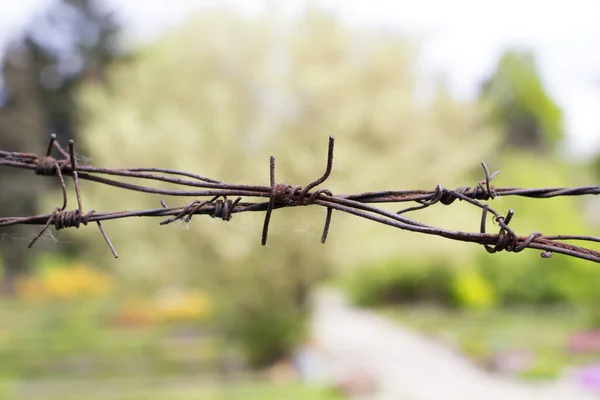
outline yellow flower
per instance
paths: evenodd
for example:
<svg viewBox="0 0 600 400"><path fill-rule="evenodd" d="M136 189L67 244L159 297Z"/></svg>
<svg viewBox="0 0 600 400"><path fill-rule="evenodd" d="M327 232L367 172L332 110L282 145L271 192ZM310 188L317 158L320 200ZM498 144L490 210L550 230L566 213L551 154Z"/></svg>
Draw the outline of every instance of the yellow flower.
<svg viewBox="0 0 600 400"><path fill-rule="evenodd" d="M112 288L112 278L107 274L96 270L88 265L76 263L69 267L53 268L45 270L37 276L25 278L20 281L17 286L17 292L20 298L27 299L39 299L48 298L69 299L81 296L99 296L108 294Z"/></svg>
<svg viewBox="0 0 600 400"><path fill-rule="evenodd" d="M204 320L209 317L211 308L208 296L202 292L174 292L162 296L158 299L157 308L162 320L167 321L181 321Z"/></svg>

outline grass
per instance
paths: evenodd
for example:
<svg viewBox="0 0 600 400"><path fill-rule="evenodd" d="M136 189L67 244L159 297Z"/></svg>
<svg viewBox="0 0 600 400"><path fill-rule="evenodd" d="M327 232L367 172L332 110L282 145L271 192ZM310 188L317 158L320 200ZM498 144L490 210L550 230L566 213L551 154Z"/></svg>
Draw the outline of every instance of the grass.
<svg viewBox="0 0 600 400"><path fill-rule="evenodd" d="M325 388L307 386L299 383L277 383L247 380L232 383L223 381L217 379L209 380L204 379L192 380L188 378L182 379L164 379L131 378L126 379L91 380L85 381L57 381L29 382L25 384L0 384L0 391L5 388L0 394L4 400L23 400L33 398L41 400L142 400L280 400L302 400L306 399L323 400L340 400L341 398L329 389Z"/></svg>
<svg viewBox="0 0 600 400"><path fill-rule="evenodd" d="M304 385L299 382L277 383L252 373L233 382L224 380L218 373L224 350L233 350L230 344L203 323L170 323L142 326L122 326L114 322L114 306L104 301L81 301L47 302L31 304L18 301L2 300L0 304L0 399L79 400L220 400L281 399L298 400L302 399L335 400L341 398L329 389Z"/></svg>
<svg viewBox="0 0 600 400"><path fill-rule="evenodd" d="M400 307L381 310L385 315L407 326L427 335L444 341L480 365L489 366L495 355L519 352L524 352L531 355L530 361L526 367L514 373L525 379L544 378L554 378L560 375L567 367L578 366L597 359L598 354L578 355L569 353L566 348L568 337L572 332L585 328L586 319L584 315L570 310L548 310L530 309L471 311L456 311L433 307Z"/></svg>
<svg viewBox="0 0 600 400"><path fill-rule="evenodd" d="M0 377L25 376L31 379L91 378L110 378L139 373L157 376L191 370L194 374L198 369L215 368L225 343L218 336L207 333L208 327L201 323L179 324L159 324L140 327L121 326L113 321L111 305L93 301L48 302L41 304L28 304L17 301L0 301Z"/></svg>

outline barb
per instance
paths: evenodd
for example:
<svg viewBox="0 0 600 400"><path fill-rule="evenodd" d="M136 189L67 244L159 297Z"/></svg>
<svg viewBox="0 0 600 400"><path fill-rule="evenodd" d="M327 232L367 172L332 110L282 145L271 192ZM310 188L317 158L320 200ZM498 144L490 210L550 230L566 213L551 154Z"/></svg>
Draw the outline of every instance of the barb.
<svg viewBox="0 0 600 400"><path fill-rule="evenodd" d="M335 210L408 231L439 236L454 240L481 244L489 254L504 251L517 253L529 248L541 250L541 257L548 258L557 253L600 263L600 251L564 242L574 240L590 243L600 243L600 238L580 235L544 235L537 231L521 237L509 225L516 212L510 208L505 216L492 208L486 203L500 196L519 196L539 199L563 196L599 195L600 186L586 186L571 188L497 188L491 182L499 172L490 173L486 164L481 162L485 178L473 187L465 186L451 190L438 185L432 190L399 190L372 192L347 195L335 195L327 188L315 189L329 178L333 170L334 137L329 137L326 167L322 176L303 187L276 182L275 157L270 158L269 185L234 185L192 173L163 168L140 168L114 169L77 165L75 155L75 143L71 140L68 144L68 153L57 141L55 135L51 135L47 151L44 156L28 153L0 151L0 167L29 169L42 176L58 176L63 196L62 206L54 209L51 213L25 217L0 217L0 227L21 224L42 225L42 229L29 243L30 248L52 224L56 230L86 225L90 222L96 222L102 235L114 256L118 256L101 223L107 220L134 217L159 217L164 219L159 225L166 225L179 220L189 222L194 215L206 215L228 221L237 213L250 212L265 212L261 243L266 246L271 217L274 210L287 207L316 205L327 208L321 243L325 243L330 228L332 214ZM163 199L160 208L141 210L102 212L90 211L84 214L79 185L80 179L127 190L170 196L192 196L208 200L196 199L183 206L169 207ZM481 209L480 228L478 232L453 231L425 224L403 215L439 204L449 206L457 200L463 201ZM66 210L68 197L64 176L72 176L78 207L75 211ZM386 203L411 203L418 203L391 213L375 205ZM486 229L488 214L493 214L493 220L500 228L498 233L488 233ZM152 181L175 185L173 189L158 188L151 185ZM124 182L119 178L138 178L141 183L135 184ZM63 158L57 159L51 156L53 149Z"/></svg>
<svg viewBox="0 0 600 400"><path fill-rule="evenodd" d="M324 174L319 178L310 183L303 189L299 186L292 187L291 185L283 184L276 184L275 173L275 157L270 156L270 182L271 186L270 197L264 220L261 242L264 247L266 245L268 234L268 229L272 212L276 205L290 206L295 205L311 205L324 194L329 196L333 196L331 191L327 189L320 189L310 194L310 190L324 182L329 176L331 172L333 164L334 137L330 135L329 139L327 165ZM327 207L327 212L323 232L321 238L321 243L325 244L329 229L333 210L331 207ZM296 200L296 194L299 194Z"/></svg>
<svg viewBox="0 0 600 400"><path fill-rule="evenodd" d="M82 201L79 188L79 181L75 156L74 141L69 140L69 153L66 153L56 140L56 135L52 134L47 151L46 156L36 161L35 174L49 176L58 175L60 181L63 197L63 204L61 208L55 208L48 218L42 229L38 233L30 242L28 246L30 249L35 243L45 232L53 222L57 231L70 227L74 227L78 229L81 224L87 225L90 218L95 214L95 210L90 211L84 215ZM78 209L71 211L65 211L67 204L67 191L65 182L61 170L70 165L71 174L73 178L74 186L78 205ZM114 257L118 259L118 254L104 230L100 220L95 220L101 233ZM51 152L54 147L66 158L59 161L50 156Z"/></svg>

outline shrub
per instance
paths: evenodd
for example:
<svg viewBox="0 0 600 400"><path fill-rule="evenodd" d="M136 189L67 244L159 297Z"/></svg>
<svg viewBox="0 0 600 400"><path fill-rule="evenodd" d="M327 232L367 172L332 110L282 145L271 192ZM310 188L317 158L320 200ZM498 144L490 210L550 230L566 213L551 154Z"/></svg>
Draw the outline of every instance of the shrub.
<svg viewBox="0 0 600 400"><path fill-rule="evenodd" d="M429 263L410 260L392 260L378 265L360 267L350 278L347 284L350 295L355 304L362 306L372 306L388 304L415 303L415 302L434 303L446 305L454 305L454 299L452 281L453 270L443 263Z"/></svg>
<svg viewBox="0 0 600 400"><path fill-rule="evenodd" d="M596 301L600 292L600 271L591 262L560 255L547 259L540 258L538 251L527 249L520 253L514 254L505 252L489 255L484 251L480 252L475 261L480 267L480 272L494 287L502 304L507 305L540 305L577 304ZM538 231L548 235L562 233L595 234L583 213L580 199L569 197L554 198L547 201L515 197L497 198L493 206L502 211L511 208L517 211L511 225L515 232L525 236L531 232ZM508 182L520 187L567 187L582 179L582 172L572 165L562 164L558 161L525 153L513 152L503 156L503 168L495 183ZM488 232L497 232L498 227L488 223Z"/></svg>
<svg viewBox="0 0 600 400"><path fill-rule="evenodd" d="M458 272L454 278L453 285L453 292L457 303L462 307L472 309L488 309L492 307L496 304L496 293L492 285L476 270L470 269L466 269Z"/></svg>
<svg viewBox="0 0 600 400"><path fill-rule="evenodd" d="M306 321L305 315L290 305L287 311L280 304L272 307L262 307L256 310L238 314L235 320L228 323L229 333L242 347L249 365L258 366L269 365L289 355L301 338Z"/></svg>
<svg viewBox="0 0 600 400"><path fill-rule="evenodd" d="M500 254L490 257L482 258L480 264L480 271L497 292L500 303L507 306L528 305L580 305L594 303L598 298L600 291L600 273L591 263L581 260L564 257L557 257L549 259L543 259L535 252L515 254Z"/></svg>

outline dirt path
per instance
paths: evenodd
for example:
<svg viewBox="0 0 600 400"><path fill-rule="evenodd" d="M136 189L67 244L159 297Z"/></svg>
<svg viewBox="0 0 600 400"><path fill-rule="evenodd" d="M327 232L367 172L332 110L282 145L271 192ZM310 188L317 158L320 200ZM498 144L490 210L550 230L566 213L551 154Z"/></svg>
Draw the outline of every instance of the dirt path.
<svg viewBox="0 0 600 400"><path fill-rule="evenodd" d="M359 310L349 306L339 293L327 290L315 295L315 306L313 318L313 336L321 358L321 374L326 373L330 379L339 380L349 376L371 376L379 388L378 395L363 398L406 400L505 400L588 400L599 399L577 388L574 382L566 378L553 383L535 384L504 379L481 370L447 348L370 312Z"/></svg>

